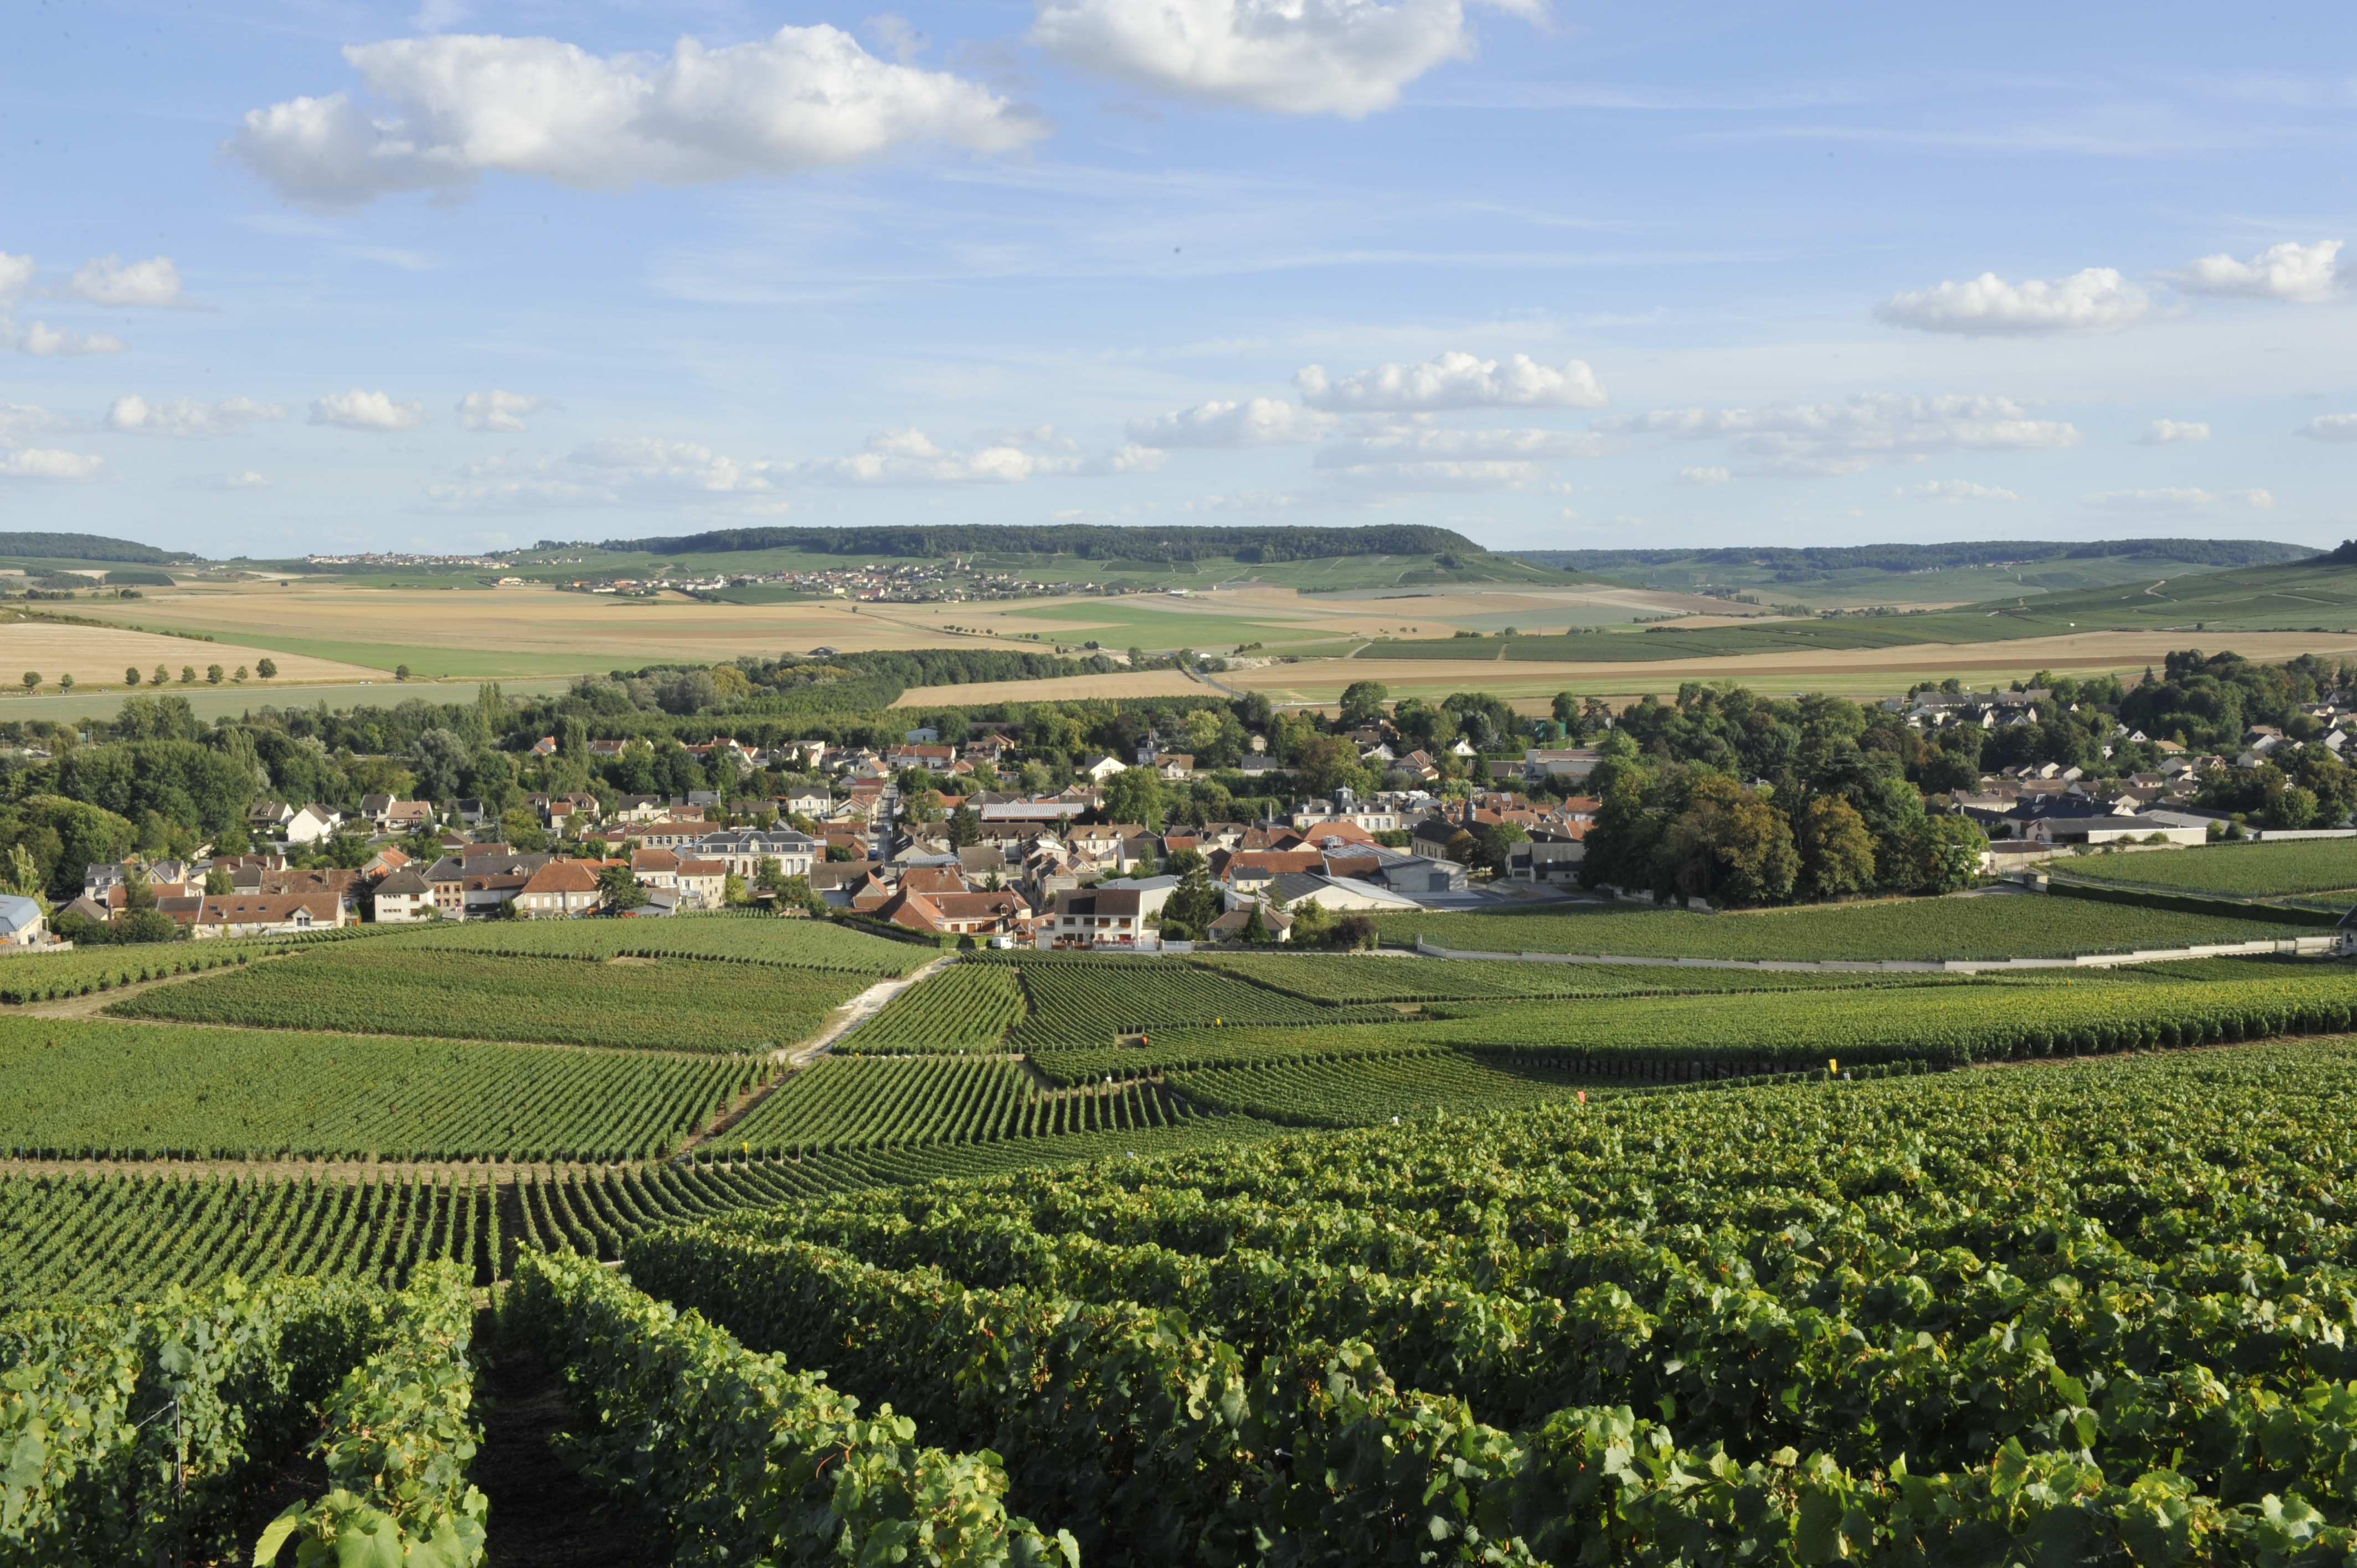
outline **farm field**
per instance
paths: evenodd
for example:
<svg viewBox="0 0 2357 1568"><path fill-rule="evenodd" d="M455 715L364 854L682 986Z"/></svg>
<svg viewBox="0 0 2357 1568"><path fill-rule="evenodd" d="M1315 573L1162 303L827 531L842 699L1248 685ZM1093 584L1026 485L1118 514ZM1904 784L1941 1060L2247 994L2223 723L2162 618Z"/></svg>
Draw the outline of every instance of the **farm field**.
<svg viewBox="0 0 2357 1568"><path fill-rule="evenodd" d="M2199 846L2172 852L2095 856L2056 862L2052 868L2058 877L2235 898L2273 898L2357 888L2357 840L2319 840Z"/></svg>
<svg viewBox="0 0 2357 1568"><path fill-rule="evenodd" d="M959 1144L1162 1127L1197 1113L1150 1085L1131 1082L1103 1090L1046 1091L1021 1063L1004 1058L968 1056L942 1058L891 1057L824 1060L797 1074L727 1131L722 1148L761 1152L835 1151L935 1142Z"/></svg>
<svg viewBox="0 0 2357 1568"><path fill-rule="evenodd" d="M904 975L940 956L930 944L892 940L823 921L692 914L651 920L567 920L436 923L397 933L391 939L407 947L464 952L593 959L660 955L741 961L882 977Z"/></svg>
<svg viewBox="0 0 2357 1568"><path fill-rule="evenodd" d="M342 1031L705 1053L744 1053L788 1047L816 1031L830 1013L866 987L869 978L854 973L683 957L611 961L569 957L498 956L393 940L339 945L137 993L108 1007L121 1016L268 1028Z"/></svg>
<svg viewBox="0 0 2357 1568"><path fill-rule="evenodd" d="M674 1145L759 1079L762 1069L746 1059L626 1051L570 1051L484 1044L0 1015L0 1148L23 1155L215 1158L371 1155L424 1160L641 1158Z"/></svg>
<svg viewBox="0 0 2357 1568"><path fill-rule="evenodd" d="M2291 929L2279 924L2025 895L1992 895L1708 914L1617 903L1587 905L1577 909L1378 915L1374 922L1384 943L1411 947L1419 935L1450 950L1760 961L1955 961L2040 958L2285 939Z"/></svg>
<svg viewBox="0 0 2357 1568"><path fill-rule="evenodd" d="M1024 1015L1026 1004L1012 966L959 961L923 984L897 994L877 1015L845 1038L838 1048L842 1054L866 1055L951 1053L974 1050L996 1051L1006 1030Z"/></svg>
<svg viewBox="0 0 2357 1568"><path fill-rule="evenodd" d="M1018 972L1028 1014L1009 1031L1006 1043L1011 1050L1055 1049L1114 1045L1122 1036L1181 1025L1328 1024L1337 1020L1335 1010L1188 963L1150 958L1091 959L1031 954L1017 961L995 954L987 961L1012 964Z"/></svg>
<svg viewBox="0 0 2357 1568"><path fill-rule="evenodd" d="M272 700L265 694L287 684L390 680L395 660L379 667L368 660L351 660L276 650L269 644L253 645L241 640L236 626L220 627L221 640L207 641L119 628L63 624L35 620L0 619L0 662L9 671L12 688L19 671L38 671L48 691L68 673L92 694L104 686L123 691L126 667L142 671L142 693L214 691L205 679L209 665L221 664L228 677L242 664L251 672L260 659L271 656L279 673L268 682L254 676L236 689L254 704ZM168 668L168 685L160 688L146 684L157 664ZM92 606L135 610L146 601L93 601ZM195 686L183 688L178 678L187 665L198 671Z"/></svg>
<svg viewBox="0 0 2357 1568"><path fill-rule="evenodd" d="M1840 987L1917 983L1923 977L1878 975L1858 972L1776 972L1602 964L1565 965L1484 960L1447 961L1390 956L1251 955L1199 956L1194 961L1305 999L1334 1005L1541 997L1575 997Z"/></svg>
<svg viewBox="0 0 2357 1568"><path fill-rule="evenodd" d="M2160 1489L2221 1542L2259 1538L2275 1508L2316 1509L2316 1530L2343 1551L2338 1381L2319 1378L2306 1334L2249 1335L2245 1321L2282 1321L2338 1277L2349 1222L2329 1197L2357 1174L2341 1126L2357 1112L2357 1060L2330 1044L1865 1084L1762 1088L1466 1118L785 1208L638 1240L622 1249L630 1282L862 1398L909 1414L943 1444L1057 1453L1050 1429L1110 1461L1012 1466L1008 1511L1073 1531L1085 1553L1152 1530L1309 1533L1338 1560L1382 1561L1385 1541L1518 1538L1533 1561L1579 1562L1578 1543L1608 1532L1658 1560L1776 1561L1817 1529L1907 1541L1929 1560L2007 1561L2013 1541L2136 1528L2137 1487ZM1091 1379L1099 1356L1138 1355L1171 1381ZM1691 1479L1717 1468L1748 1506L1702 1511ZM2265 1428L2269 1504L2252 1495L2247 1445ZM2003 1400L1953 1401L1957 1378L2000 1380ZM2083 1180L2091 1150L2136 1192ZM2071 1487L2015 1489L2020 1473L2073 1475ZM2170 1394L2188 1376L2218 1392L2196 1407ZM1822 1315L1823 1334L1762 1332ZM1375 1444L1383 1466L1339 1462ZM1090 1353L1057 1355L1079 1324ZM1313 1395L1347 1377L1347 1400Z"/></svg>
<svg viewBox="0 0 2357 1568"><path fill-rule="evenodd" d="M1446 1050L1351 1058L1295 1059L1168 1073L1166 1081L1187 1099L1208 1109L1297 1126L1332 1128L1370 1125L1389 1118L1518 1109L1544 1103L1594 1086L1586 1076L1517 1063L1495 1065Z"/></svg>

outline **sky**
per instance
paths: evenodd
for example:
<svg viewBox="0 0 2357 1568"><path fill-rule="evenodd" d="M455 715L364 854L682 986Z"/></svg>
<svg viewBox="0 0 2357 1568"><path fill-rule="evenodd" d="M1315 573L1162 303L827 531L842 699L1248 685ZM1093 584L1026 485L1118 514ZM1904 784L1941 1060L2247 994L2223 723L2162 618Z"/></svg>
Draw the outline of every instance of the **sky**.
<svg viewBox="0 0 2357 1568"><path fill-rule="evenodd" d="M1573 0L974 0L875 8L719 0L15 0L0 77L0 528L95 532L213 554L470 551L781 523L1440 524L1499 549L2194 536L2337 543L2357 522L2357 6L2311 0L2224 14L2207 5L1575 4Z"/></svg>

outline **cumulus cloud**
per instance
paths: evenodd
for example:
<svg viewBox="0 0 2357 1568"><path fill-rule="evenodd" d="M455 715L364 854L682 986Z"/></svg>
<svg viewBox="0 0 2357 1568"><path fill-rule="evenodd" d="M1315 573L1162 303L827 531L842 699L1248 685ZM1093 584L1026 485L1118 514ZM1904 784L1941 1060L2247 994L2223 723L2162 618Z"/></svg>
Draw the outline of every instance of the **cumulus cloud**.
<svg viewBox="0 0 2357 1568"><path fill-rule="evenodd" d="M2270 491L2263 489L2248 489L2215 493L2198 488L2163 488L2104 492L2084 497L2083 504L2090 509L2110 512L2145 514L2211 511L2232 507L2241 507L2257 510L2272 510L2276 503Z"/></svg>
<svg viewBox="0 0 2357 1568"><path fill-rule="evenodd" d="M958 76L879 60L837 27L784 26L766 39L716 48L683 38L669 57L596 56L555 38L451 36L390 40L343 50L373 109L346 92L294 99L247 113L229 149L291 200L322 208L357 205L391 192L462 188L486 170L522 175L586 188L694 183L841 165L916 144L942 144L982 152L1009 151L1045 133L1042 122L1003 98Z"/></svg>
<svg viewBox="0 0 2357 1568"><path fill-rule="evenodd" d="M2153 420L2136 440L2139 446L2155 446L2176 444L2193 444L2206 442L2212 435L2211 426L2205 423L2163 418Z"/></svg>
<svg viewBox="0 0 2357 1568"><path fill-rule="evenodd" d="M1975 502L2018 503L2021 499L2014 490L1960 479L1923 481L1912 486L1897 488L1893 492L1898 498L1950 505Z"/></svg>
<svg viewBox="0 0 2357 1568"><path fill-rule="evenodd" d="M1410 425L1360 435L1331 444L1319 451L1314 465L1321 469L1456 461L1501 461L1521 462L1596 456L1609 444L1594 435L1531 429L1452 430L1426 425Z"/></svg>
<svg viewBox="0 0 2357 1568"><path fill-rule="evenodd" d="M759 504L769 511L784 510L785 503L771 497L785 465L731 456L704 443L650 436L608 436L587 443L561 459L497 457L465 465L452 478L427 487L428 501L444 509L472 510L530 510L640 504Z"/></svg>
<svg viewBox="0 0 2357 1568"><path fill-rule="evenodd" d="M1405 413L1489 407L1597 407L1608 401L1589 365L1575 359L1560 368L1545 366L1519 352L1503 360L1480 359L1467 352L1450 351L1417 364L1385 364L1337 380L1318 364L1297 371L1295 381L1310 407L1340 412Z"/></svg>
<svg viewBox="0 0 2357 1568"><path fill-rule="evenodd" d="M1476 45L1461 0L1038 0L1029 41L1075 65L1122 78L1158 91L1281 113L1329 114L1356 118L1393 106L1405 85L1442 64L1470 57ZM1534 18L1544 14L1544 0L1489 0L1494 6Z"/></svg>
<svg viewBox="0 0 2357 1568"><path fill-rule="evenodd" d="M525 431L524 419L544 406L543 398L495 389L466 394L457 406L461 424L468 430L484 433L511 434Z"/></svg>
<svg viewBox="0 0 2357 1568"><path fill-rule="evenodd" d="M1682 484L1705 487L1728 484L1733 477L1729 469L1721 466L1684 467L1678 471L1677 479Z"/></svg>
<svg viewBox="0 0 2357 1568"><path fill-rule="evenodd" d="M126 263L113 254L89 261L73 274L69 286L76 296L101 306L130 307L172 307L184 304L181 281L174 262L165 255Z"/></svg>
<svg viewBox="0 0 2357 1568"><path fill-rule="evenodd" d="M1926 395L1876 393L1824 403L1662 410L1606 423L1601 428L1629 434L1656 434L1681 440L1721 439L1749 461L1738 472L1751 477L1817 477L1857 473L1879 461L1916 461L1951 452L2050 450L2077 446L2083 435L2069 423L2037 418L2012 398L1975 394Z"/></svg>
<svg viewBox="0 0 2357 1568"><path fill-rule="evenodd" d="M1894 295L1876 308L1876 317L1889 324L1928 331L1979 336L2039 336L2110 331L2131 324L2147 315L2151 304L2146 292L2113 268L2089 268L2060 280L2008 283L1992 272L1964 282L1947 281L1925 289Z"/></svg>
<svg viewBox="0 0 2357 1568"><path fill-rule="evenodd" d="M426 422L429 416L422 402L398 402L383 392L358 389L328 394L313 401L308 417L311 424L381 433L399 433L415 429Z"/></svg>
<svg viewBox="0 0 2357 1568"><path fill-rule="evenodd" d="M1125 428L1134 442L1158 448L1238 448L1304 444L1321 439L1335 424L1331 417L1281 399L1255 398L1241 402L1214 401L1158 416L1132 420Z"/></svg>
<svg viewBox="0 0 2357 1568"><path fill-rule="evenodd" d="M136 394L127 394L113 401L106 418L106 427L116 432L185 436L211 436L237 434L252 422L284 420L287 412L282 407L244 398L233 398L210 403L188 400L151 402Z"/></svg>
<svg viewBox="0 0 2357 1568"><path fill-rule="evenodd" d="M29 255L15 255L0 251L0 307L8 305L28 286L36 269L34 258Z"/></svg>
<svg viewBox="0 0 2357 1568"><path fill-rule="evenodd" d="M2357 413L2317 416L2299 427L2296 433L2310 439L2334 443L2357 442Z"/></svg>
<svg viewBox="0 0 2357 1568"><path fill-rule="evenodd" d="M84 481L95 478L104 465L99 456L50 448L25 447L0 451L0 478L59 481Z"/></svg>
<svg viewBox="0 0 2357 1568"><path fill-rule="evenodd" d="M2213 296L2268 299L2306 304L2319 303L2331 297L2339 286L2337 255L2343 244L2338 240L2305 245L2287 242L2271 246L2246 262L2223 253L2201 258L2181 270L2162 275L2183 292Z"/></svg>
<svg viewBox="0 0 2357 1568"><path fill-rule="evenodd" d="M55 415L38 406L0 402L0 446L11 445L27 433L49 428L59 423Z"/></svg>

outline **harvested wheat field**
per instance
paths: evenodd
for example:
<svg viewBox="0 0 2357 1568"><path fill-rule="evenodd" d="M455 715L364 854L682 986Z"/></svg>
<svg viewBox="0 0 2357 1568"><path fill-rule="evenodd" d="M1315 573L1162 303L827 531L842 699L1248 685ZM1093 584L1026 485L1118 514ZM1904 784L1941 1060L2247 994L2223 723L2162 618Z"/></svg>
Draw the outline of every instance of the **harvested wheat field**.
<svg viewBox="0 0 2357 1568"><path fill-rule="evenodd" d="M251 671L264 656L275 660L278 683L360 682L390 678L388 670L285 652L228 640L209 642L121 628L21 621L0 623L0 681L14 689L22 671L38 672L43 687L53 687L69 672L79 687L122 686L127 667L136 667L148 681L158 663L167 667L168 682L177 684L185 667L193 667L201 684L210 664L223 665L225 677L233 676L239 665ZM264 683L255 678L247 683L259 689Z"/></svg>

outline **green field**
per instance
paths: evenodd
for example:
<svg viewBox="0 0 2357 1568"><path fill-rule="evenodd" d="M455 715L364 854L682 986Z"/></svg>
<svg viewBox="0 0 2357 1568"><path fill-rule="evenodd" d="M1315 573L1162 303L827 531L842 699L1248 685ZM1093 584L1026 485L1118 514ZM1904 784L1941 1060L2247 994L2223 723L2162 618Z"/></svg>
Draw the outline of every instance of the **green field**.
<svg viewBox="0 0 2357 1568"><path fill-rule="evenodd" d="M1892 901L1716 914L1663 909L1633 904L1597 904L1568 912L1553 909L1376 916L1376 926L1384 944L1411 947L1419 935L1450 950L1760 961L1958 961L2041 958L2285 939L2290 929L2279 924L2029 896L1999 895Z"/></svg>
<svg viewBox="0 0 2357 1568"><path fill-rule="evenodd" d="M2357 840L2315 840L2191 847L2181 850L2083 858L2056 863L2052 869L2058 876L2105 884L2238 898L2275 898L2357 888Z"/></svg>
<svg viewBox="0 0 2357 1568"><path fill-rule="evenodd" d="M516 1046L0 1015L0 1146L24 1157L390 1157L425 1159L606 1159L643 1157L672 1148L759 1078L761 1069L743 1059L624 1051L570 1051Z"/></svg>
<svg viewBox="0 0 2357 1568"><path fill-rule="evenodd" d="M924 1143L968 1144L1090 1133L1157 1129L1192 1118L1196 1112L1148 1084L1126 1083L1097 1091L1047 1091L1020 1063L1002 1058L965 1056L942 1058L896 1057L823 1060L793 1077L726 1132L722 1150L831 1152Z"/></svg>
<svg viewBox="0 0 2357 1568"><path fill-rule="evenodd" d="M712 914L632 920L599 919L490 921L427 924L393 937L404 947L508 955L606 959L662 955L740 961L885 977L904 975L942 956L931 944L884 939L823 920Z"/></svg>
<svg viewBox="0 0 2357 1568"><path fill-rule="evenodd" d="M1007 1030L1024 1015L1026 1004L1014 969L1006 965L959 961L924 983L899 993L873 1018L856 1027L834 1047L838 1055L873 1055L996 1051Z"/></svg>
<svg viewBox="0 0 2357 1568"><path fill-rule="evenodd" d="M616 961L577 958L492 956L396 940L339 945L137 993L109 1005L116 1015L281 1029L326 1030L696 1052L753 1052L788 1047L817 1031L829 1014L866 987L867 977L846 972L678 957Z"/></svg>
<svg viewBox="0 0 2357 1568"><path fill-rule="evenodd" d="M1586 1076L1554 1071L1544 1065L1494 1064L1445 1050L1351 1058L1298 1059L1173 1072L1166 1079L1171 1088L1203 1108L1297 1126L1331 1128L1369 1125L1391 1119L1429 1114L1518 1109L1558 1100L1593 1085Z"/></svg>
<svg viewBox="0 0 2357 1568"><path fill-rule="evenodd" d="M253 682L242 686L174 686L160 693L185 699L199 720L243 716L269 706L281 709L311 708L323 702L339 711L396 706L405 702L461 703L473 701L477 684L442 686L423 679L409 682L300 684ZM82 687L70 695L9 696L0 718L59 720L112 718L128 695L152 696L159 693L145 687L137 693ZM500 678L503 693L514 697L547 697L560 694L571 686L571 679ZM305 651L271 640L271 646L279 651Z"/></svg>

